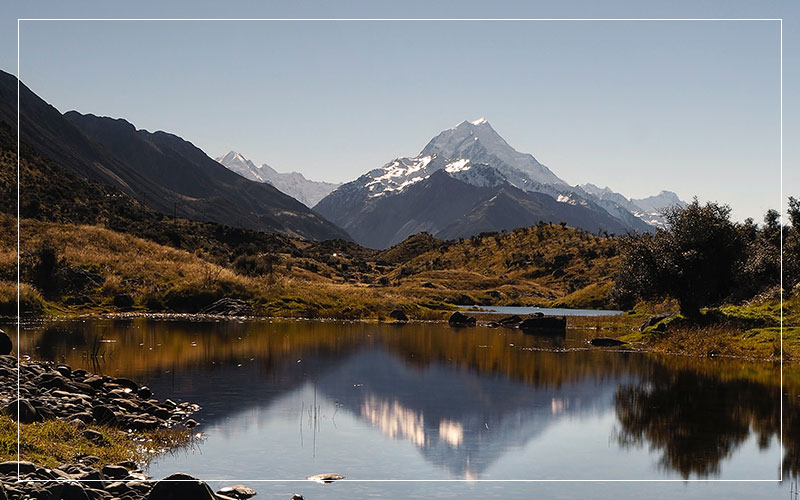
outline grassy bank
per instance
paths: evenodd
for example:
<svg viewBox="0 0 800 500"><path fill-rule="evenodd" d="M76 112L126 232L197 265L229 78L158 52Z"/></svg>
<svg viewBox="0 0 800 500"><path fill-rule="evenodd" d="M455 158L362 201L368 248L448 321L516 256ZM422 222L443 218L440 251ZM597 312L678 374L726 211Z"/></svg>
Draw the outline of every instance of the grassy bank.
<svg viewBox="0 0 800 500"><path fill-rule="evenodd" d="M22 310L33 315L81 315L123 311L195 313L222 297L248 301L253 315L314 318L385 319L393 309L401 309L413 319L444 320L457 304L606 307L616 259L615 242L578 230L544 224L503 234L489 234L461 241L443 242L422 233L382 253L342 241L317 243L292 240L283 248L241 255L229 261L201 250L189 251L95 225L81 225L22 219ZM15 313L16 249L9 244L15 240L16 222L6 215L0 219L0 306L0 314ZM178 221L175 231L189 231L190 221Z"/></svg>
<svg viewBox="0 0 800 500"><path fill-rule="evenodd" d="M126 461L132 461L140 465L146 464L157 455L172 449L190 445L193 438L190 431L182 428L165 429L137 432L128 432L104 426L91 425L87 428L101 433L105 441L101 444L97 444L83 436L82 431L61 420L48 420L44 422L20 425L19 443L20 459L43 466L52 468L64 463L76 462L85 456L97 456L100 460L95 465L96 467ZM0 461L17 460L17 423L7 416L0 414Z"/></svg>
<svg viewBox="0 0 800 500"><path fill-rule="evenodd" d="M675 353L704 357L722 356L777 361L782 357L785 362L800 362L800 297L796 294L784 301L783 314L783 342L781 346L781 311L779 298L774 296L759 299L744 305L728 305L703 311L701 318L691 321L676 313L677 305L669 302L657 305L641 304L627 314L613 317L583 318L571 320L571 326L595 328L598 336L612 337L631 343L634 347L654 352ZM667 318L643 328L648 319L657 314L668 314Z"/></svg>

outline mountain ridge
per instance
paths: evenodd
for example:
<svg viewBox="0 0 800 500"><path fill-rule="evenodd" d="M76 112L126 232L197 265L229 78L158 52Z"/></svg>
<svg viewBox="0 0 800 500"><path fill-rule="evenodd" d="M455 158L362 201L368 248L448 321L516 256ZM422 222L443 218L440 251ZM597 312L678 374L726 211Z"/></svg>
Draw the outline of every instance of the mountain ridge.
<svg viewBox="0 0 800 500"><path fill-rule="evenodd" d="M332 191L339 187L342 183L332 183L307 179L301 172L282 173L265 163L258 165L248 159L241 153L232 150L222 156L217 157L216 161L232 171L248 179L272 185L282 192L296 199L310 208Z"/></svg>

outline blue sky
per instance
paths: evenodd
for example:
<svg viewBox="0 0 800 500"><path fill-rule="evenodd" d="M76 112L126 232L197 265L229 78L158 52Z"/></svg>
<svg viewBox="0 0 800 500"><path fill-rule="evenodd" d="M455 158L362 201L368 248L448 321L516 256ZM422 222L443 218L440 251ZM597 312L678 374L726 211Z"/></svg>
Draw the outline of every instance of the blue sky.
<svg viewBox="0 0 800 500"><path fill-rule="evenodd" d="M697 22L675 21L643 22L444 22L61 22L25 21L21 24L20 72L23 82L61 111L71 110L125 118L141 128L174 132L216 157L231 148L281 171L295 170L318 180L347 181L398 156L415 155L435 133L462 120L484 117L518 150L531 153L569 183L591 182L636 198L670 188L686 200L694 196L731 204L736 218L761 218L766 208L777 208L780 199L779 154L779 26L777 22ZM78 2L66 7L44 3L15 7L3 15L3 36L16 47L16 17L760 17L784 17L784 138L797 137L796 86L797 9L789 2L760 6L745 2L672 3L669 9L660 4L563 2L558 4L504 3L490 7L475 3L365 3L235 4L222 7L204 3L128 6ZM788 138L784 144L784 195L800 195L797 149ZM16 51L0 53L0 68L16 73Z"/></svg>

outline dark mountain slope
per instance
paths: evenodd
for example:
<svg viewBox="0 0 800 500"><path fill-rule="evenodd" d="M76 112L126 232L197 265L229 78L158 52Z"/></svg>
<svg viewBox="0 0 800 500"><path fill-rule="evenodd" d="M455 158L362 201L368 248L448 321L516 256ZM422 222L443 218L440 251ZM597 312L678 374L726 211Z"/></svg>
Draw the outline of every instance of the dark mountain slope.
<svg viewBox="0 0 800 500"><path fill-rule="evenodd" d="M21 139L37 152L80 176L118 189L160 212L196 220L205 220L258 230L317 240L342 238L349 239L346 233L300 203L269 185L247 180L227 170L190 143L176 136L162 132L137 131L127 121L85 116L71 111L68 119L21 84L20 89L21 117ZM0 71L0 120L16 128L17 114L16 110L17 82L14 76Z"/></svg>
<svg viewBox="0 0 800 500"><path fill-rule="evenodd" d="M510 230L519 227L535 225L540 221L558 223L563 221L570 225L592 231L604 230L622 234L626 229L618 220L602 212L591 211L581 206L558 202L550 196L538 193L527 193L507 184L491 187L475 186L454 178L440 170L398 193L370 199L356 210L350 210L345 214L351 220L345 226L350 234L362 245L373 248L384 248L401 242L411 235L422 232L427 232L438 238L451 239L470 236L486 231Z"/></svg>

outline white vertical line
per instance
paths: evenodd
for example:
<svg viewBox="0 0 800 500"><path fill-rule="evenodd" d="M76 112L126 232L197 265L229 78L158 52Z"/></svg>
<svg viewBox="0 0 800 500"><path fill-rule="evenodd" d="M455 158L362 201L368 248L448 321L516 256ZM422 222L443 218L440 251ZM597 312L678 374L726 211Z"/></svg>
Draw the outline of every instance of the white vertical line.
<svg viewBox="0 0 800 500"><path fill-rule="evenodd" d="M20 301L20 271L21 267L20 252L20 218L21 214L20 209L20 180L21 170L20 123L21 119L20 96L20 21L18 18L17 23L17 329L17 419L17 478L20 477L20 463L21 458L20 451L21 430L19 418L20 408L20 404L19 397L21 392L20 387L21 383L20 376L21 372L20 361L21 302Z"/></svg>
<svg viewBox="0 0 800 500"><path fill-rule="evenodd" d="M779 152L780 174L780 201L779 206L781 214L780 249L780 328L780 360L781 364L780 377L780 439L781 461L781 481L783 481L783 463L785 455L783 436L783 394L784 390L783 379L783 273L784 244L783 231L784 199L783 190L783 70L783 42L782 19L779 22L779 33L780 45L779 56L780 76L779 80L780 94L780 143Z"/></svg>

